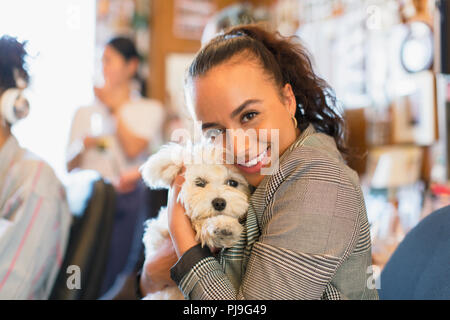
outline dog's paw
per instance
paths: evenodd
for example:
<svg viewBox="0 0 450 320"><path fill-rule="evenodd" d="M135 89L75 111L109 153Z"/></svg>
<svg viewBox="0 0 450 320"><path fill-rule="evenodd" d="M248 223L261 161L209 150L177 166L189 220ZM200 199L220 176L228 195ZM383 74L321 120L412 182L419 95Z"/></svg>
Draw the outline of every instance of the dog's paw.
<svg viewBox="0 0 450 320"><path fill-rule="evenodd" d="M214 232L213 243L214 241L214 247L224 248L228 248L233 246L240 239L240 235L243 229L243 228L239 223L239 227L235 227L233 228L234 230L226 228L227 229L216 229Z"/></svg>
<svg viewBox="0 0 450 320"><path fill-rule="evenodd" d="M213 217L204 220L200 228L200 239L202 243L215 248L227 248L231 247L239 241L241 234L243 230L243 226L239 223L237 219L227 216L222 215Z"/></svg>
<svg viewBox="0 0 450 320"><path fill-rule="evenodd" d="M220 237L228 237L232 235L234 233L231 230L227 229L223 229L217 228L214 232L215 236Z"/></svg>

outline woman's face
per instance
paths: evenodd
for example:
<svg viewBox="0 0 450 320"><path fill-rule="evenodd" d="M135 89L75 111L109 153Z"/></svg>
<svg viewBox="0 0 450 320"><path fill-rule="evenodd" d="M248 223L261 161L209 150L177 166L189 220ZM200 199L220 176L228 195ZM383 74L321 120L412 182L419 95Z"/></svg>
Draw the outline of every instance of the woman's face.
<svg viewBox="0 0 450 320"><path fill-rule="evenodd" d="M103 67L103 73L105 84L110 86L115 87L122 85L127 84L134 75L137 69L137 63L136 59L131 59L130 61L126 61L124 57L115 49L108 45L105 48L102 59Z"/></svg>
<svg viewBox="0 0 450 320"><path fill-rule="evenodd" d="M256 62L244 58L234 57L228 61L212 68L205 74L193 80L188 92L192 103L191 107L196 121L201 121L204 134L210 136L220 137L228 149L234 152L235 165L251 185L257 186L264 177L261 172L261 168L270 166L270 156L280 156L294 142L299 132L294 126L292 118L295 114L296 104L291 86L287 83L281 91ZM272 132L272 128L278 132L278 136ZM272 151L276 152L278 148L278 155L272 155ZM230 149L230 142L234 143ZM242 133L249 132L248 136ZM276 142L279 148L274 147ZM251 139L251 133L255 133Z"/></svg>

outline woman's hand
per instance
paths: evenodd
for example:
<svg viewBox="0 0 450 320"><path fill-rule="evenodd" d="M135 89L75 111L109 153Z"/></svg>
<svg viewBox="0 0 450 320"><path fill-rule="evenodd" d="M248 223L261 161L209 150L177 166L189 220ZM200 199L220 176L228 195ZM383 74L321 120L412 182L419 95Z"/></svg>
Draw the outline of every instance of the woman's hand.
<svg viewBox="0 0 450 320"><path fill-rule="evenodd" d="M113 88L110 86L105 85L104 87L94 87L94 93L97 98L114 113L124 104L130 99L130 94L129 89Z"/></svg>
<svg viewBox="0 0 450 320"><path fill-rule="evenodd" d="M149 259L145 260L140 280L140 289L143 296L147 295L147 294L159 291L170 285L174 285L174 284L170 277L170 268L177 262L177 257L171 239L167 238L155 254Z"/></svg>
<svg viewBox="0 0 450 320"><path fill-rule="evenodd" d="M180 174L175 178L169 191L168 202L168 212L169 230L177 256L180 257L189 249L198 244L195 238L195 232L192 227L189 218L186 216L184 206L178 201L178 197L181 187L184 182L184 178L183 174L185 169L183 168Z"/></svg>
<svg viewBox="0 0 450 320"><path fill-rule="evenodd" d="M90 136L86 136L83 140L83 144L85 149L89 149L97 147L99 143L99 138L97 137Z"/></svg>

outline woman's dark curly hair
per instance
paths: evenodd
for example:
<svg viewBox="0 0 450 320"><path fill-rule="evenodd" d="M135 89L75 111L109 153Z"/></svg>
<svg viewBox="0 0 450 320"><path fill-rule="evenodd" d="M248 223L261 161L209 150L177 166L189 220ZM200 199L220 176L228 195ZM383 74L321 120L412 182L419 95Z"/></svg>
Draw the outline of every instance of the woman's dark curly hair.
<svg viewBox="0 0 450 320"><path fill-rule="evenodd" d="M29 75L26 66L25 59L27 55L25 48L26 43L21 43L15 38L6 35L0 38L0 93L8 89L12 88L16 86L16 80L14 72L18 72L18 76L27 82L29 81Z"/></svg>
<svg viewBox="0 0 450 320"><path fill-rule="evenodd" d="M307 51L295 37L285 38L277 32L266 31L262 26L252 24L235 27L216 37L201 49L188 69L187 80L204 75L213 67L225 62L235 55L245 53L251 60L256 58L265 71L274 81L280 90L287 84L290 84L296 99L297 109L295 115L299 127L302 131L309 124L313 125L317 131L322 132L333 137L340 152L346 156L344 121L338 110L337 102L333 91L326 81L316 75L313 71L311 60Z"/></svg>

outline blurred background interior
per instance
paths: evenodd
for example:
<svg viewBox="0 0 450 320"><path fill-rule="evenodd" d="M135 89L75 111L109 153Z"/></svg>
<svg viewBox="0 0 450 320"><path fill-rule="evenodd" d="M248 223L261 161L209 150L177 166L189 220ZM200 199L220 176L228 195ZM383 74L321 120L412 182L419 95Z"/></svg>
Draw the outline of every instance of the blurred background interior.
<svg viewBox="0 0 450 320"><path fill-rule="evenodd" d="M354 155L349 165L359 173L363 187L373 243L373 262L382 268L406 233L431 212L450 203L450 34L450 1L414 0L274 0L252 1L212 0L104 0L88 1L66 0L15 0L0 2L0 36L6 34L28 41L29 69L32 81L28 91L31 108L30 116L14 127L14 133L21 144L46 160L65 184L70 180L65 163L65 152L69 137L70 125L77 108L91 103L94 98L93 87L102 83L101 62L104 46L112 36L123 35L133 39L140 55L139 78L143 80L143 95L163 102L167 114L163 137L167 142L173 129L184 125L183 77L187 66L201 46L202 36L207 37L205 28L211 19L220 19L217 13L227 9L228 19L242 19L242 15L248 15L287 36L297 35L312 54L316 71L332 85L344 109L348 127L349 145ZM234 22L223 20L224 26Z"/></svg>

